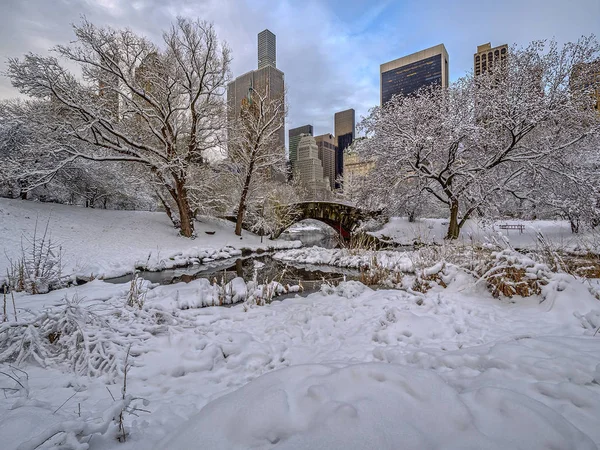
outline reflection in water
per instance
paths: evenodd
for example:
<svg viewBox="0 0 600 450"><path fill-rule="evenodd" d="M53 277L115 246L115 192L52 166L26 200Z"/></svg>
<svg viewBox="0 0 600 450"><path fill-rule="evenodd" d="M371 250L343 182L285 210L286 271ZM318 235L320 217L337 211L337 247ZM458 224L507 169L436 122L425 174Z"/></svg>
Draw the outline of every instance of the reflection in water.
<svg viewBox="0 0 600 450"><path fill-rule="evenodd" d="M227 282L236 277L242 277L247 281L253 279L255 275L259 284L275 280L283 284L295 285L301 283L306 290L318 289L324 280L331 283L337 283L345 278L358 280L360 276L359 270L337 268L304 264L294 264L284 263L274 260L268 255L240 258L217 261L198 266L154 272L140 271L137 275L153 283L168 284L183 282L187 283L199 278L216 279L218 283ZM327 225L314 221L307 220L293 226L282 234L281 238L287 240L301 240L305 246L317 245L326 248L335 248L338 243L337 233ZM125 276L104 280L111 283L125 283L130 281L134 275L130 274Z"/></svg>
<svg viewBox="0 0 600 450"><path fill-rule="evenodd" d="M300 240L305 247L316 246L326 248L334 248L338 247L339 243L338 233L332 228L330 226L318 221L312 220L304 220L293 225L281 234L280 239L285 240Z"/></svg>
<svg viewBox="0 0 600 450"><path fill-rule="evenodd" d="M295 285L301 283L308 290L318 289L323 281L336 284L345 278L349 280L360 280L360 271L353 269L340 268L328 266L305 264L294 264L284 263L273 259L268 254L254 257L240 258L234 261L230 259L216 262L209 266L204 265L189 267L184 269L166 270L158 272L150 272L142 271L138 272L139 276L153 283L170 284L181 282L187 283L200 278L212 280L216 279L218 283L227 282L236 277L242 277L247 281L252 279L256 276L258 282L263 283L275 280L283 284ZM104 280L111 283L126 283L132 279L132 274L126 276Z"/></svg>

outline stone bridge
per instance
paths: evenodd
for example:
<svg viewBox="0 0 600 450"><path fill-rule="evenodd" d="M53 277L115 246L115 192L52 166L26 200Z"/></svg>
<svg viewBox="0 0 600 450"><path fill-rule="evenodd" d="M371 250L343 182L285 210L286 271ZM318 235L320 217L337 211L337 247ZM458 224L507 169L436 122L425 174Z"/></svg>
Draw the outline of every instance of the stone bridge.
<svg viewBox="0 0 600 450"><path fill-rule="evenodd" d="M334 229L345 239L349 239L352 233L362 222L379 216L382 213L376 212L364 211L348 203L344 203L321 201L307 201L281 206L281 217L283 217L283 225L273 233L272 238L276 238L291 225L305 219L313 219L324 223L330 226Z"/></svg>

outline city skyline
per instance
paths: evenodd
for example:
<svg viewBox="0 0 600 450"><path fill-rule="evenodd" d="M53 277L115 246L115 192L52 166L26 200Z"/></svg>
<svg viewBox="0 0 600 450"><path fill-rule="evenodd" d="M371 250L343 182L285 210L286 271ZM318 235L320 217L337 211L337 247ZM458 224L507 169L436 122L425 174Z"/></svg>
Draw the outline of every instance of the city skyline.
<svg viewBox="0 0 600 450"><path fill-rule="evenodd" d="M315 135L332 132L334 128L333 112L355 108L357 124L370 108L379 104L379 65L383 63L443 42L451 58L450 82L473 69L473 55L478 45L487 42L525 45L532 40L556 38L560 42L575 40L582 35L598 32L597 19L600 14L600 4L595 0L577 2L576 6L557 1L544 2L538 1L520 2L513 0L500 4L483 5L473 1L463 1L450 8L438 1L430 2L425 9L417 2L366 2L357 1L341 2L309 2L300 6L288 1L278 2L276 6L261 2L243 2L228 0L202 0L192 4L182 0L128 2L121 0L104 0L93 3L59 1L55 2L6 0L0 8L5 14L0 15L0 71L6 70L6 58L20 57L29 51L46 55L49 48L57 44L64 44L74 39L70 23L79 22L81 14L96 24L117 27L127 26L156 42L160 42L160 32L179 15L213 21L220 40L227 41L232 50L233 60L231 70L234 78L255 67L257 34L267 28L278 37L277 67L285 73L290 109L285 129L312 122ZM0 98L15 97L17 93L6 78L0 77ZM489 16L497 18L492 22L480 19Z"/></svg>

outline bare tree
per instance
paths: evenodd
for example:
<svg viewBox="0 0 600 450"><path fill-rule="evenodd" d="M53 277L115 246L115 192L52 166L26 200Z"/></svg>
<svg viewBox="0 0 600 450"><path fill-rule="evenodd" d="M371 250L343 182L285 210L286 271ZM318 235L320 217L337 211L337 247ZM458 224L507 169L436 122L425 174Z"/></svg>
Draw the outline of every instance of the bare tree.
<svg viewBox="0 0 600 450"><path fill-rule="evenodd" d="M91 161L115 161L136 163L150 174L159 191L165 191L169 202L174 204L179 217L171 216L184 236L192 236L194 231L192 207L189 196L191 173L196 166L203 164L206 152L220 145L225 127L224 89L229 78L230 51L226 45L220 44L212 24L180 18L164 35L162 49L132 31L97 27L85 20L74 28L77 40L69 46L57 46L54 50L59 57L79 66L82 76L76 76L63 67L57 58L28 54L22 59L9 59L8 76L21 93L46 102L46 114L28 114L40 138L35 143L38 152L49 152L60 157L57 169L81 157ZM50 171L39 175L52 176Z"/></svg>
<svg viewBox="0 0 600 450"><path fill-rule="evenodd" d="M447 239L457 238L464 223L476 211L483 211L498 193L510 193L522 197L528 197L523 180L533 169L544 167L551 170L553 164L565 156L580 154L599 131L599 121L592 106L591 83L573 83L571 76L576 67L584 67L598 57L599 48L594 36L560 47L554 42L533 42L526 48L512 48L505 64L498 65L486 74L475 77L468 75L446 89L435 87L407 97L397 96L381 108L375 108L362 125L369 137L362 149L376 158L377 166L373 176L379 177L379 183L394 191L397 186L412 183L446 206L450 216Z"/></svg>
<svg viewBox="0 0 600 450"><path fill-rule="evenodd" d="M247 98L243 102L240 113L237 117L230 111L230 129L228 146L230 159L233 165L233 172L239 188L239 198L237 202L237 217L235 235L241 235L245 212L248 204L257 194L265 190L264 185L279 177L285 180L285 150L279 141L279 132L284 125L285 115L285 105L284 96L270 96L268 83L264 89L250 89Z"/></svg>

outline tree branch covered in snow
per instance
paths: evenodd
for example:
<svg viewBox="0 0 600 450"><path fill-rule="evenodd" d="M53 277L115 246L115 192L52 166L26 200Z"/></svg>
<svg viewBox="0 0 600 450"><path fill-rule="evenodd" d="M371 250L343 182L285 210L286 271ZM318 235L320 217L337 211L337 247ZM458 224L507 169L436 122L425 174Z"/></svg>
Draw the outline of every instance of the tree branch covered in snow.
<svg viewBox="0 0 600 450"><path fill-rule="evenodd" d="M285 99L284 95L272 97L268 83L263 89L252 88L248 94L248 98L244 99L239 116L233 116L234 111L230 111L228 151L232 166L232 174L238 189L235 193L240 196L237 202L237 217L235 233L240 236L247 206L259 192L264 195L265 184L271 183L278 177L284 178L285 156L285 149L281 147L279 140L279 132L284 127L285 113Z"/></svg>
<svg viewBox="0 0 600 450"><path fill-rule="evenodd" d="M577 184L581 182L576 165L564 165L565 160L582 162L588 149L593 148L600 132L600 123L593 108L592 84L588 82L593 73L593 62L598 58L599 46L594 37L584 38L575 43L569 43L560 48L556 42L535 41L525 48L512 48L506 61L495 65L493 69L479 76L467 75L445 89L437 87L423 89L415 95L396 96L381 108L375 108L361 125L368 137L359 147L359 151L376 161L372 185L384 186L382 201L389 204L389 189L404 200L418 190L444 206L450 215L447 238L457 238L464 223L474 212L487 210L497 196L511 194L534 200L533 192L525 181L534 174L555 183L556 177L567 177Z"/></svg>
<svg viewBox="0 0 600 450"><path fill-rule="evenodd" d="M185 237L193 234L193 211L189 196L192 171L203 164L208 152L220 145L224 136L225 114L223 95L229 76L230 52L226 45L220 45L212 24L180 18L164 35L162 48L126 29L99 28L85 20L74 28L77 40L69 46L58 45L54 50L60 58L80 66L81 77L77 77L64 68L58 58L29 54L9 61L8 74L14 86L33 99L9 111L12 123L25 123L35 130L34 138L24 147L26 154L50 154L56 159L56 165L33 171L27 175L40 180L52 176L59 169L78 159L100 162L130 162L142 168L158 189L165 192L178 214L177 223Z"/></svg>

